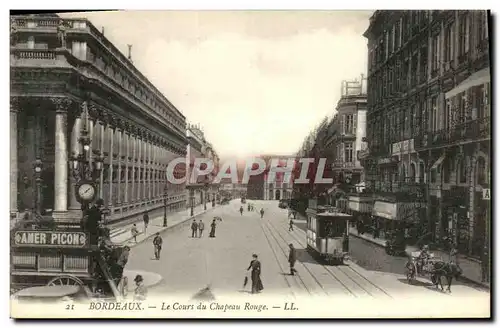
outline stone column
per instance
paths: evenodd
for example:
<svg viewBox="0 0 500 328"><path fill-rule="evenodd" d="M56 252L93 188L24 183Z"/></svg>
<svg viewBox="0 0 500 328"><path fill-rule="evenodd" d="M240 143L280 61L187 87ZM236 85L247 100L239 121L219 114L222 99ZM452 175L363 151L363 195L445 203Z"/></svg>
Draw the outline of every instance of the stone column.
<svg viewBox="0 0 500 328"><path fill-rule="evenodd" d="M101 137L99 141L99 148L103 157L105 154L105 143L107 139L105 135L105 123L101 121L100 120L98 128L100 129L100 135ZM104 179L104 169L102 169L99 174L99 198L103 199ZM105 156L109 156L109 154Z"/></svg>
<svg viewBox="0 0 500 328"><path fill-rule="evenodd" d="M17 203L18 201L18 185L17 187L18 179L18 150L17 152L18 144L17 138L18 134L17 117L19 106L17 98L11 98L10 109L10 208L11 218L17 217L18 207Z"/></svg>
<svg viewBox="0 0 500 328"><path fill-rule="evenodd" d="M145 201L147 197L146 196L146 191L147 171L147 149L148 141L146 136L143 141L143 166L142 164L143 169L142 188L142 200Z"/></svg>
<svg viewBox="0 0 500 328"><path fill-rule="evenodd" d="M116 130L118 142L118 156L117 161L118 165L117 180L117 205L122 203L122 198L121 200L122 195L121 188L121 179L122 167L121 163L122 159L121 160L122 154L122 142L123 144L122 138L123 134L121 129L117 128Z"/></svg>
<svg viewBox="0 0 500 328"><path fill-rule="evenodd" d="M78 156L81 152L81 146L78 140L80 136L80 132L82 127L82 120L79 112L75 118L71 134L71 156ZM69 174L69 190L68 192L69 202L68 206L69 210L80 210L81 206L77 200L75 194L74 188L76 181L73 174ZM69 166L70 167L72 166L70 161Z"/></svg>
<svg viewBox="0 0 500 328"><path fill-rule="evenodd" d="M131 186L131 192L130 199L131 203L134 203L136 199L135 197L136 195L135 189L136 171L136 162L137 150L136 152L137 146L137 140L136 136L131 136L132 142L132 157L131 162L132 160L132 164L131 179L132 177Z"/></svg>
<svg viewBox="0 0 500 328"><path fill-rule="evenodd" d="M109 186L108 193L108 206L111 212L111 216L113 213L113 160L113 155L114 149L113 151L114 143L114 127L110 125L109 128L109 140L108 140L110 144L109 159L108 181Z"/></svg>
<svg viewBox="0 0 500 328"><path fill-rule="evenodd" d="M141 199L142 182L141 171L142 166L141 163L142 158L143 160L143 155L142 150L143 146L142 135L139 135L137 141L137 148L138 146L137 155L137 177L136 196L136 200L139 202Z"/></svg>
<svg viewBox="0 0 500 328"><path fill-rule="evenodd" d="M67 195L68 190L67 186L68 172L67 125L67 110L72 101L67 98L53 98L52 100L56 108L55 125L55 158L54 197L54 212L67 212Z"/></svg>
<svg viewBox="0 0 500 328"><path fill-rule="evenodd" d="M130 133L127 131L125 131L125 189L123 197L123 201L126 205L128 202L128 173L130 169L129 166L130 146Z"/></svg>

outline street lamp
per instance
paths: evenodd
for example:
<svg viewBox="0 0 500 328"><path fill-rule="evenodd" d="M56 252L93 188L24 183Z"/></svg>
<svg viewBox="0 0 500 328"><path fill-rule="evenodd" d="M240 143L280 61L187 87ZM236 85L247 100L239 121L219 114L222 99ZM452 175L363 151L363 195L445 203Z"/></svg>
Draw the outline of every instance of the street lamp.
<svg viewBox="0 0 500 328"><path fill-rule="evenodd" d="M192 189L189 190L190 198L190 215L191 217L194 216L194 190Z"/></svg>
<svg viewBox="0 0 500 328"><path fill-rule="evenodd" d="M41 214L42 209L41 190L41 185L42 181L41 174L43 167L43 162L38 157L35 161L34 166L35 177L36 187L35 194L36 192L35 199L35 209L36 213Z"/></svg>
<svg viewBox="0 0 500 328"><path fill-rule="evenodd" d="M208 182L206 182L204 188L205 193L204 198L204 209L206 212L207 208L207 203L206 205L207 201L208 186Z"/></svg>
<svg viewBox="0 0 500 328"><path fill-rule="evenodd" d="M164 191L164 212L163 223L163 227L167 227L167 206L168 190L168 186L169 185L165 184Z"/></svg>
<svg viewBox="0 0 500 328"><path fill-rule="evenodd" d="M91 139L85 125L80 132L81 137L77 140L82 146L83 152L79 154L73 153L71 161L72 174L76 181L75 192L77 199L82 204L82 211L85 211L90 203L97 197L97 182L101 171L103 167L104 155L99 151L95 151L95 156L92 163L88 160L88 153L90 149Z"/></svg>

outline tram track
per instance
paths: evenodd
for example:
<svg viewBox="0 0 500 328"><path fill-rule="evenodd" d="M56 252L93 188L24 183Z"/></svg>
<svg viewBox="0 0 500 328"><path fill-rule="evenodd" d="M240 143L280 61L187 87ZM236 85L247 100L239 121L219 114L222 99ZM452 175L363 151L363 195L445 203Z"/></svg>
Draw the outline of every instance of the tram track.
<svg viewBox="0 0 500 328"><path fill-rule="evenodd" d="M383 297L387 297L392 298L392 296L383 289L375 284L358 271L350 266L329 266L318 263L321 267L354 297L372 297L376 298ZM286 243L288 242L279 232L280 229L286 235L290 236L293 240L295 242L305 249L307 249L307 247L300 238L288 231L287 232L285 227L280 225L278 229L272 222L268 222L277 232ZM299 233L298 231L294 231L295 233ZM303 233L304 237L305 233Z"/></svg>
<svg viewBox="0 0 500 328"><path fill-rule="evenodd" d="M337 296L339 289L339 283L343 288L340 289L347 296L354 295L347 286L342 286L342 282L338 281L334 285L330 279L324 279L325 275L325 272L317 272L322 266L316 266L317 263L308 262L298 261L296 265L305 270L302 271L308 274L304 275L298 274L295 275L305 283L306 278L310 282L306 284L310 290L313 285L315 288L315 295L328 296ZM271 223L266 223L267 228L279 244L285 243L284 247L280 246L286 258L288 256L288 242ZM276 236L277 234L283 242L279 242ZM310 260L313 260L312 256Z"/></svg>
<svg viewBox="0 0 500 328"><path fill-rule="evenodd" d="M262 223L261 228L268 243L279 266L283 273L287 271L287 265L284 261L284 258L277 254L281 251L286 257L286 254L280 246L274 235L273 236L271 232L267 226L267 232ZM303 290L307 292L307 294L312 295L312 293L307 286L303 280L299 276L300 284L294 279L288 279L285 275L285 281L288 286L291 290L293 295L296 297L298 296L300 290ZM272 236L274 242L273 244L268 236Z"/></svg>

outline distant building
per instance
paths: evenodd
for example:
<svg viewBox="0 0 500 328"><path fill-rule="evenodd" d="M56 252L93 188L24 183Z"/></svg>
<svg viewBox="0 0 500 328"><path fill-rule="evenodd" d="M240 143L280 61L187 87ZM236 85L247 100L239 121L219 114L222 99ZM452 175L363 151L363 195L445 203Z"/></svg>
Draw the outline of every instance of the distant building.
<svg viewBox="0 0 500 328"><path fill-rule="evenodd" d="M363 180L363 168L357 156L358 151L362 151L367 146L363 141L366 134L366 119L367 103L366 80L362 75L360 80L348 81L343 81L341 87L341 97L337 104L335 117L329 122L328 133L326 139L326 147L330 149L333 157L331 161L334 182L334 186L328 190L331 205L346 209L348 200L347 193L353 189Z"/></svg>

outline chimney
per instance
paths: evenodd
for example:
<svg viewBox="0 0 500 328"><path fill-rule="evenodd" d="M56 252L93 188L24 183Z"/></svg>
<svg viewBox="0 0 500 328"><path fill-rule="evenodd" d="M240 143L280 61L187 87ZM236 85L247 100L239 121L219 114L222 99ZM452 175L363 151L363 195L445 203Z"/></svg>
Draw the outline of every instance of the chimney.
<svg viewBox="0 0 500 328"><path fill-rule="evenodd" d="M101 30L102 35L104 35L105 30L104 25Z"/></svg>
<svg viewBox="0 0 500 328"><path fill-rule="evenodd" d="M132 49L132 45L128 44L127 47L128 45L128 60L132 62L131 51Z"/></svg>

